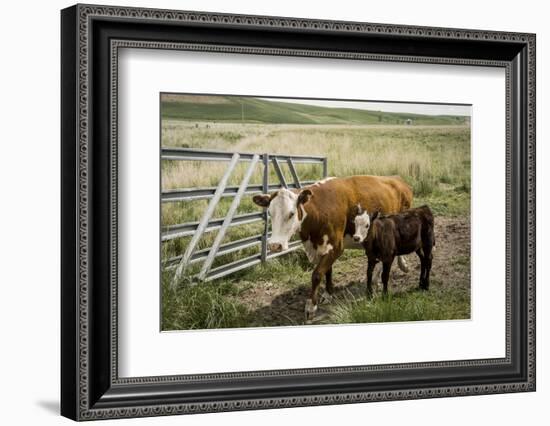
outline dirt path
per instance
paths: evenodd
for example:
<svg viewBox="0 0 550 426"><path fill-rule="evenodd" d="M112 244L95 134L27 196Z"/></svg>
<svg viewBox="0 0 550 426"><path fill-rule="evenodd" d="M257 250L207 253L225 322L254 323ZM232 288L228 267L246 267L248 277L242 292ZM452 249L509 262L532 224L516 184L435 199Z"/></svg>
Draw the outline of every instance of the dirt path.
<svg viewBox="0 0 550 426"><path fill-rule="evenodd" d="M435 218L435 226L436 248L433 261L430 292L445 292L451 285L455 291L457 287L469 292L470 284L470 224L469 218ZM301 284L289 289L288 285L280 286L271 282L262 281L240 293L237 300L248 306L252 313L252 320L249 326L274 326L303 324L304 316L304 304L310 290L309 282ZM320 304L315 323L330 323L330 308L335 300L342 299L351 293L355 296L363 296L366 291L366 257L362 256L340 261L335 262L333 277L336 289L332 302ZM420 263L415 253L407 256L409 272L404 274L394 262L391 273L389 292L396 293L414 291L418 285L418 279L420 271ZM323 285L321 292L325 291Z"/></svg>

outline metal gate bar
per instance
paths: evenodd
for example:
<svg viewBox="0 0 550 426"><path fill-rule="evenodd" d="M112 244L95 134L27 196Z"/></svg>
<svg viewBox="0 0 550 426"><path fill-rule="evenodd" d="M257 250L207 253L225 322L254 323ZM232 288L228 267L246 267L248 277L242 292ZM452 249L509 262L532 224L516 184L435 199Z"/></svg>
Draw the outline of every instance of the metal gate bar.
<svg viewBox="0 0 550 426"><path fill-rule="evenodd" d="M186 148L169 147L163 147L161 150L161 160L176 160L199 161L203 160L214 161L230 161L234 152L232 152L207 150ZM292 158L294 163L313 164L321 164L327 157L317 156L291 155L281 154L270 154L270 158L275 158L281 161L287 161L288 158ZM253 157L259 154L239 152L241 162L242 161L252 161Z"/></svg>
<svg viewBox="0 0 550 426"><path fill-rule="evenodd" d="M244 238L220 245L218 252L218 256L227 254L247 248L256 246L261 244L264 234L264 233ZM204 260L208 255L210 248L199 250L194 253L189 262L190 265ZM166 260L163 263L164 268L168 270L175 269L179 263L183 255L179 255Z"/></svg>
<svg viewBox="0 0 550 426"><path fill-rule="evenodd" d="M164 242L175 239L194 235L198 227L199 222L192 222L181 224L168 226L164 228L161 240ZM256 213L252 213L234 216L233 221L229 226L234 226L248 224L261 221L263 220L263 214L260 212ZM223 223L223 217L218 219L212 219L208 224L204 232L211 232L220 228Z"/></svg>
<svg viewBox="0 0 550 426"><path fill-rule="evenodd" d="M208 275L204 279L205 283L213 280L250 267L255 265L261 263L261 254L256 254L212 269ZM267 256L267 260L270 260L288 253L297 249L302 245L301 241L294 241L290 243L288 251L272 253L270 251Z"/></svg>
<svg viewBox="0 0 550 426"><path fill-rule="evenodd" d="M175 288L182 275L185 271L194 252L197 244L204 232L224 191L230 177L241 156L237 153L234 153L230 162L218 186L214 195L210 201L203 215L191 240L187 246L184 254L177 268L171 284L172 288Z"/></svg>
<svg viewBox="0 0 550 426"><path fill-rule="evenodd" d="M217 188L218 187L206 187L202 188L187 188L167 190L163 191L161 201L164 203L205 199L210 199L214 194ZM266 193L283 188L281 184L270 184L264 189L263 184L254 184L248 186L245 192L246 195L250 195L260 193ZM238 186L227 186L221 197L232 197L238 192ZM288 183L287 185L289 189L297 189L301 187L310 185L315 183L317 181L310 180L306 181L301 181L299 187L294 183Z"/></svg>
<svg viewBox="0 0 550 426"><path fill-rule="evenodd" d="M285 179L281 169L278 161L277 158L273 157L272 160L273 165L276 173L281 184L284 188L288 188L288 186Z"/></svg>
<svg viewBox="0 0 550 426"><path fill-rule="evenodd" d="M302 186L298 177L296 170L294 166L293 161L291 158L288 158L287 161L288 166L294 181L295 186L298 188L302 188Z"/></svg>
<svg viewBox="0 0 550 426"><path fill-rule="evenodd" d="M248 248L256 246L261 244L265 234L261 233L250 237L247 237L220 245L217 256L225 255ZM189 265L205 260L208 255L210 248L195 251L189 262ZM172 270L176 268L182 258L182 254L163 261L163 267L167 270ZM271 235L270 231L267 235L268 239Z"/></svg>
<svg viewBox="0 0 550 426"><path fill-rule="evenodd" d="M208 256L204 262L200 273L199 274L199 280L203 280L209 271L211 266L218 251L220 245L225 235L227 229L232 220L235 213L251 177L259 160L259 155L254 155L252 160L240 185L239 189L227 213L223 223L212 245Z"/></svg>
<svg viewBox="0 0 550 426"><path fill-rule="evenodd" d="M264 222L264 227L262 239L261 244L261 261L264 262L267 260L268 243L269 223L269 217L267 209L263 209L263 213L262 214ZM265 153L262 158L264 170L263 169L262 190L263 195L269 193L269 154Z"/></svg>
<svg viewBox="0 0 550 426"><path fill-rule="evenodd" d="M235 197L225 218L213 218L205 213L199 222L190 222L162 227L161 241L165 242L179 238L193 236L194 244L189 244L184 254L163 261L163 267L168 270L176 269L182 264L179 279L189 265L200 262L204 262L200 273L190 278L206 281L213 280L285 254L300 247L300 241L292 241L289 245L289 249L283 252L273 253L269 251L267 244L269 236L269 217L265 208L263 212L235 215L236 210L244 194L268 193L283 188L298 189L316 182L317 181L300 181L295 164L320 164L322 168L322 178L327 177L328 165L326 157L273 154L265 154L240 153L182 148L162 148L161 155L162 160L213 161L230 161L226 174L238 154L237 162L253 162L246 171L252 175L254 166L261 160L263 167L262 183L249 185L250 177L238 186L228 186L221 183L217 187L187 188L162 191L161 200L164 203L210 199L208 207L217 205L222 197ZM221 244L228 227L264 221L264 231L260 234ZM214 258L260 245L260 253L212 268ZM215 243L210 248L195 250L201 234L218 230ZM287 163L293 182L287 183L281 169L281 162ZM269 166L271 162L279 182L269 184Z"/></svg>

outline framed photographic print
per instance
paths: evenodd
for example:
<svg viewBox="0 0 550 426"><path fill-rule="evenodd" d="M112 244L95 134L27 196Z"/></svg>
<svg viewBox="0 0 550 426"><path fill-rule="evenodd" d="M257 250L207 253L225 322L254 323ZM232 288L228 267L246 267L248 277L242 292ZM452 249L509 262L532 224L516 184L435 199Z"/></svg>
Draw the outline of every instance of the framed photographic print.
<svg viewBox="0 0 550 426"><path fill-rule="evenodd" d="M61 11L62 47L62 375L61 414L76 420L148 416L527 391L535 391L535 36L531 34L84 5L77 5Z"/></svg>

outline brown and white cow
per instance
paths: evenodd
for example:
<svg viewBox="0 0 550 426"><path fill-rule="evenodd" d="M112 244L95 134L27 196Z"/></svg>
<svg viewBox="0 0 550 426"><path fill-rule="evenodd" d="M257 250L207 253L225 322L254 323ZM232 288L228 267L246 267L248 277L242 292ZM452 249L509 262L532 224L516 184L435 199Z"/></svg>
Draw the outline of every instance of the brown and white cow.
<svg viewBox="0 0 550 426"><path fill-rule="evenodd" d="M351 236L353 232L353 222L349 220L352 209L359 204L373 211L377 210L386 213L395 213L410 208L412 201L412 190L400 177L365 176L338 178L329 178L304 188L292 190L282 189L270 194L255 195L252 200L258 205L267 208L272 221L272 235L268 242L269 249L274 252L279 252L287 249L292 235L299 234L309 260L316 266L312 274L312 282L311 295L305 306L306 322L311 322L317 309L319 298L319 286L323 275L326 280L326 289L329 295L333 293L332 266L346 248L363 249L362 244L354 242Z"/></svg>

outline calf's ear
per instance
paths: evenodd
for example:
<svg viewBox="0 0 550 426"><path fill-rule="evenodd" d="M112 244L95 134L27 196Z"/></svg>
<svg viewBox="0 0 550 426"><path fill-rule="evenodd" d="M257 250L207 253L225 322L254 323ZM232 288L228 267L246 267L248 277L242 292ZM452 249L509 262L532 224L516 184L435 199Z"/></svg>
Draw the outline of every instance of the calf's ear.
<svg viewBox="0 0 550 426"><path fill-rule="evenodd" d="M297 203L298 205L307 203L309 200L313 195L313 193L308 189L304 189L299 193Z"/></svg>
<svg viewBox="0 0 550 426"><path fill-rule="evenodd" d="M378 219L379 214L379 210L376 210L373 214L371 218L371 222L373 222L377 217Z"/></svg>
<svg viewBox="0 0 550 426"><path fill-rule="evenodd" d="M260 194L262 195L257 195L253 196L253 202L259 206L264 207L268 207L273 197L267 194Z"/></svg>

